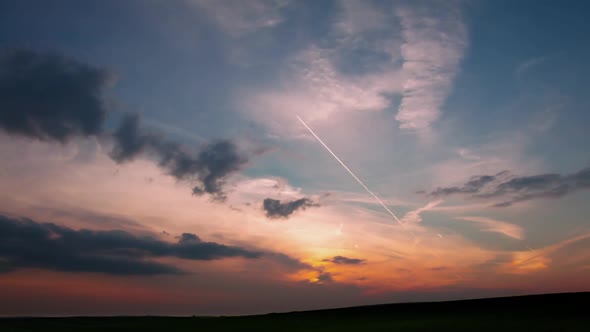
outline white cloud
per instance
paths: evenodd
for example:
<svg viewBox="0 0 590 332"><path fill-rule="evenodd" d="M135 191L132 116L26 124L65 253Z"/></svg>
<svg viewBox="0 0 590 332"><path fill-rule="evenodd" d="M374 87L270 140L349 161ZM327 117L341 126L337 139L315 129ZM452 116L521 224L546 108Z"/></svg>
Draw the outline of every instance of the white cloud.
<svg viewBox="0 0 590 332"><path fill-rule="evenodd" d="M401 82L399 72L372 73L356 76L348 76L341 73L336 69L329 56L329 51L313 46L295 57L291 62L286 81L278 87L273 89L249 93L245 100L240 101L247 111L257 120L268 126L274 134L285 135L299 134L304 130L295 119L295 115L299 115L310 123L324 120L333 115L340 112L363 111L380 111L389 106L390 101L385 94L399 92L401 88Z"/></svg>
<svg viewBox="0 0 590 332"><path fill-rule="evenodd" d="M590 237L590 233L587 232L535 250L528 248L528 250L520 251L512 253L513 259L499 268L502 272L513 274L524 274L546 269L553 264L553 268L557 265L569 264L573 261L585 260L587 258L586 253L574 252L563 252L560 256L559 251L569 246L582 241L587 241ZM582 266L581 270L585 269Z"/></svg>
<svg viewBox="0 0 590 332"><path fill-rule="evenodd" d="M329 203L356 203L374 205L380 207L380 203L367 193L365 191L359 192L335 191L330 191L326 194L324 194L323 200ZM409 205L409 202L396 197L379 196L381 200L384 204L397 206L402 205Z"/></svg>
<svg viewBox="0 0 590 332"><path fill-rule="evenodd" d="M452 82L459 69L459 63L462 58L467 42L467 35L465 27L462 22L458 9L450 6L446 6L440 9L420 10L409 8L398 8L397 13L401 23L404 42L400 50L404 60L403 69L406 78L403 88L403 95L396 119L401 123L400 127L419 130L429 129L432 123L440 117L440 109L452 88Z"/></svg>
<svg viewBox="0 0 590 332"><path fill-rule="evenodd" d="M455 150L453 155L444 161L434 164L428 171L432 174L432 182L438 186L449 186L461 184L472 176L487 175L492 175L507 170L513 173L527 174L542 171L542 165L540 161L527 156L527 151L531 142L530 137L518 134L505 135L505 136L480 146L459 148Z"/></svg>
<svg viewBox="0 0 590 332"><path fill-rule="evenodd" d="M400 219L404 223L417 223L422 221L423 220L420 214L423 212L431 210L442 203L443 203L443 200L437 200L430 202L424 206L414 210L408 212Z"/></svg>
<svg viewBox="0 0 590 332"><path fill-rule="evenodd" d="M285 136L299 136L301 129L292 120L296 113L312 124L343 112L358 111L383 111L391 107L393 97L402 96L396 119L401 123L399 127L425 131L438 119L442 105L449 93L467 42L466 32L457 7L446 5L438 11L403 7L398 8L380 7L364 1L343 1L332 27L332 31L289 59L282 73L282 79L274 86L264 90L246 92L239 104L258 121L270 127L274 134ZM356 62L353 75L341 68L351 61ZM371 54L366 59L358 54Z"/></svg>
<svg viewBox="0 0 590 332"><path fill-rule="evenodd" d="M228 199L230 203L249 203L255 201L262 201L263 199L268 197L286 199L290 200L302 198L304 196L301 188L290 186L286 180L276 177L250 178L244 177L236 180L233 184L232 196Z"/></svg>
<svg viewBox="0 0 590 332"><path fill-rule="evenodd" d="M524 231L521 227L507 222L486 217L474 216L465 216L461 217L458 217L455 219L472 222L482 226L482 231L488 232L492 232L502 234L509 237L521 240L524 238Z"/></svg>

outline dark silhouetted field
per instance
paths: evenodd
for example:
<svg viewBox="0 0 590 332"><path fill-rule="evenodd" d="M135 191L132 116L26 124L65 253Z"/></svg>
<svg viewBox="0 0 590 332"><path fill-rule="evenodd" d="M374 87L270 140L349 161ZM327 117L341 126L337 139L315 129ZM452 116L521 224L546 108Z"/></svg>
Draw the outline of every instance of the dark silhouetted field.
<svg viewBox="0 0 590 332"><path fill-rule="evenodd" d="M444 302L393 304L313 311L234 317L86 317L64 318L16 318L0 319L0 332L16 331L209 331L341 331L492 331L496 332L519 331L590 331L590 292L486 299Z"/></svg>

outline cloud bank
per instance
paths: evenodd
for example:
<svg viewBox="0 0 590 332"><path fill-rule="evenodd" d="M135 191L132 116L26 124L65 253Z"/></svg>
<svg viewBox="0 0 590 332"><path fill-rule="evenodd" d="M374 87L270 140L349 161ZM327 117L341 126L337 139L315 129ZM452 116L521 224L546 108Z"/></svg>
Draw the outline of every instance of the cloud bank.
<svg viewBox="0 0 590 332"><path fill-rule="evenodd" d="M257 259L265 256L264 252L210 242L203 242L195 234L183 233L176 243L165 242L152 237L140 237L122 230L98 231L85 229L77 230L51 223L41 223L28 219L18 219L0 215L0 256L5 259L7 269L36 268L72 272L95 272L119 275L181 274L185 272L175 266L158 262L154 258L173 257L190 260L213 260L234 257Z"/></svg>

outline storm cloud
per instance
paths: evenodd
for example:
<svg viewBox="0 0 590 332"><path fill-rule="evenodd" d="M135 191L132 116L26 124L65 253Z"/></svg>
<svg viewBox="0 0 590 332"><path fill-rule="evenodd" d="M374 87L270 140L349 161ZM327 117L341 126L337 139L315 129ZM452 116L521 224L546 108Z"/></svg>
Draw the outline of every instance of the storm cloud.
<svg viewBox="0 0 590 332"><path fill-rule="evenodd" d="M39 53L22 49L0 50L0 128L9 134L23 136L46 141L55 141L64 143L75 137L84 137L101 134L103 123L107 113L107 109L103 96L104 89L113 81L114 77L110 72L59 55Z"/></svg>
<svg viewBox="0 0 590 332"><path fill-rule="evenodd" d="M590 167L581 170L575 173L565 175L554 173L550 173L527 176L512 176L507 170L494 175L486 175L473 177L461 187L440 187L429 193L429 195L437 197L461 194L470 198L481 199L498 199L501 201L494 204L495 207L503 207L510 206L516 203L541 198L559 198L564 196L581 190L590 189Z"/></svg>
<svg viewBox="0 0 590 332"><path fill-rule="evenodd" d="M170 257L204 261L235 257L250 259L256 259L268 256L272 259L278 254L202 241L196 234L186 233L182 234L176 243L163 241L153 237L137 236L122 230L101 231L84 229L76 230L51 223L41 223L28 219L18 219L0 215L0 259L3 263L2 272L20 268L37 268L70 272L95 272L120 275L182 274L186 272L175 266L154 261L155 258Z"/></svg>
<svg viewBox="0 0 590 332"><path fill-rule="evenodd" d="M196 183L192 191L194 195L210 194L215 199L223 201L226 197L222 187L227 176L238 171L249 161L244 154L239 152L237 145L232 140L218 140L203 145L194 151L176 142L167 140L153 133L146 132L140 128L140 118L135 115L127 115L113 135L114 141L114 147L111 156L114 160L121 163L132 160L139 155L143 154L155 157L160 167L164 169L172 176L179 180L188 180Z"/></svg>
<svg viewBox="0 0 590 332"><path fill-rule="evenodd" d="M282 202L279 200L268 198L263 199L263 208L266 212L266 216L269 218L287 218L293 213L297 210L301 209L303 210L308 207L319 206L311 200L307 198L302 198L297 200Z"/></svg>

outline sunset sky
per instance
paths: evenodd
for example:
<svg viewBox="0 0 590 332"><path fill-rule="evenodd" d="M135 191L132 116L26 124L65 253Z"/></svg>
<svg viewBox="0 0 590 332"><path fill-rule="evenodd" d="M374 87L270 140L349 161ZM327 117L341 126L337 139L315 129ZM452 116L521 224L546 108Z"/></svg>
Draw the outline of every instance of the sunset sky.
<svg viewBox="0 0 590 332"><path fill-rule="evenodd" d="M0 1L0 316L61 315L139 315L248 314L394 302L423 301L590 290L590 93L590 22L588 1L466 1L126 0Z"/></svg>

